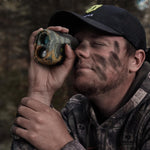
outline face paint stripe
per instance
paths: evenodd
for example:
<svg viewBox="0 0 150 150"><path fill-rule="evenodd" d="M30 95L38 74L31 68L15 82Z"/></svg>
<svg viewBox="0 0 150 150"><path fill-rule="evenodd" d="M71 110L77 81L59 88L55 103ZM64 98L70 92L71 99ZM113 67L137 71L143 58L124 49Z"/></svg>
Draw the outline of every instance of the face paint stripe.
<svg viewBox="0 0 150 150"><path fill-rule="evenodd" d="M107 63L104 57L100 56L96 54L95 54L91 57L92 59L95 64L96 65L96 63L102 66L104 71L105 68L106 70ZM100 80L105 80L106 81L107 80L107 76L106 75L99 66L96 66L94 68L94 71L98 73L98 78L99 76Z"/></svg>
<svg viewBox="0 0 150 150"><path fill-rule="evenodd" d="M95 63L97 59L97 63L98 61L100 65L101 64L105 69L107 66L107 62L105 58L101 56L94 54L95 55L91 58L94 60Z"/></svg>
<svg viewBox="0 0 150 150"><path fill-rule="evenodd" d="M109 61L112 67L115 69L118 67L121 67L121 63L119 58L116 53L112 52L110 52Z"/></svg>
<svg viewBox="0 0 150 150"><path fill-rule="evenodd" d="M120 53L120 47L118 41L114 41L114 49L116 53Z"/></svg>
<svg viewBox="0 0 150 150"><path fill-rule="evenodd" d="M95 70L96 70L97 73L98 71L98 76L101 80L105 80L106 82L107 78L106 74L102 71L100 67L96 66Z"/></svg>

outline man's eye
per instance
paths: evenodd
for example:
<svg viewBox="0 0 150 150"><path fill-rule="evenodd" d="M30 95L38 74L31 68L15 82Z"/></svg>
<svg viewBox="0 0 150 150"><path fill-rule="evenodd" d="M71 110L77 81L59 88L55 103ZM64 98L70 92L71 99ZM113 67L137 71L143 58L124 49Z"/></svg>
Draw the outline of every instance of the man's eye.
<svg viewBox="0 0 150 150"><path fill-rule="evenodd" d="M95 47L105 46L105 44L103 43L98 42L94 42L93 41L92 46Z"/></svg>

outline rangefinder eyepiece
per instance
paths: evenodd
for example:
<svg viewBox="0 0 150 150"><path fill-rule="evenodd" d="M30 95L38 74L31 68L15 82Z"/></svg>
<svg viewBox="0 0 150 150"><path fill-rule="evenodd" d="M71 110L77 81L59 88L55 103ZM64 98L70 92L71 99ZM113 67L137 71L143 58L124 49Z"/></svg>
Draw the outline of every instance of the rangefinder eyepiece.
<svg viewBox="0 0 150 150"><path fill-rule="evenodd" d="M38 33L38 35L36 37L35 44L34 59L35 61L44 65L54 65L62 62L65 58L64 46L67 44L71 46L72 49L75 49L78 45L79 44L78 40L74 37L68 34L64 33L57 32L50 30L46 29Z"/></svg>

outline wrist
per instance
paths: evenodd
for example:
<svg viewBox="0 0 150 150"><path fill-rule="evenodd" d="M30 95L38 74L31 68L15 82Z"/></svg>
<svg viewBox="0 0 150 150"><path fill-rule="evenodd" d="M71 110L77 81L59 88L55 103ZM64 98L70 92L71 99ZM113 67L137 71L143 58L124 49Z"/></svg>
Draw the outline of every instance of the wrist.
<svg viewBox="0 0 150 150"><path fill-rule="evenodd" d="M85 150L85 149L77 140L73 140L69 142L65 145L63 145L65 146L60 149L63 150L69 150L67 149L71 150L69 149L74 150Z"/></svg>
<svg viewBox="0 0 150 150"><path fill-rule="evenodd" d="M62 142L63 143L58 146L58 148L56 145L56 150L61 150L67 145L73 141L75 140L69 135L69 137L68 138L64 138Z"/></svg>
<svg viewBox="0 0 150 150"><path fill-rule="evenodd" d="M50 106L52 100L53 94L54 96L53 92L43 91L34 90L30 90L29 89L28 94L27 96L39 101L49 106Z"/></svg>

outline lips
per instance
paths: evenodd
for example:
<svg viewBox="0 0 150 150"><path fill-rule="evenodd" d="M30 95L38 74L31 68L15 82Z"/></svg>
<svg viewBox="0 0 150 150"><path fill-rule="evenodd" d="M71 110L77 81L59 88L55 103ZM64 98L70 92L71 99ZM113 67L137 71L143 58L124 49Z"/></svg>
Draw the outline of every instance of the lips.
<svg viewBox="0 0 150 150"><path fill-rule="evenodd" d="M90 67L86 66L80 66L80 65L76 67L77 71L79 69L92 69Z"/></svg>
<svg viewBox="0 0 150 150"><path fill-rule="evenodd" d="M79 63L75 65L75 69L91 69L91 66L87 64L81 63L82 64Z"/></svg>
<svg viewBox="0 0 150 150"><path fill-rule="evenodd" d="M93 70L90 64L86 63L77 63L75 66L75 71L79 71L88 70Z"/></svg>
<svg viewBox="0 0 150 150"><path fill-rule="evenodd" d="M76 72L80 72L90 70L94 71L94 68L92 63L91 62L91 61L83 59L81 59L77 58L75 61L74 67L74 71Z"/></svg>

